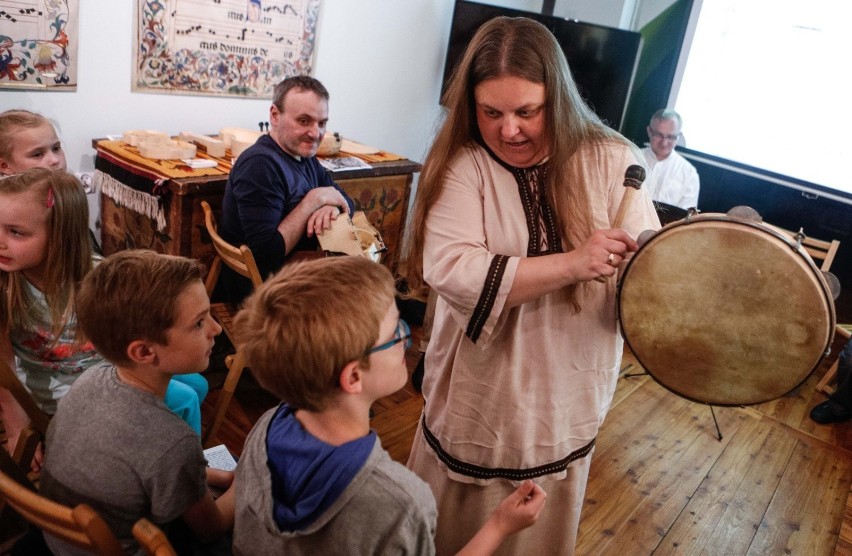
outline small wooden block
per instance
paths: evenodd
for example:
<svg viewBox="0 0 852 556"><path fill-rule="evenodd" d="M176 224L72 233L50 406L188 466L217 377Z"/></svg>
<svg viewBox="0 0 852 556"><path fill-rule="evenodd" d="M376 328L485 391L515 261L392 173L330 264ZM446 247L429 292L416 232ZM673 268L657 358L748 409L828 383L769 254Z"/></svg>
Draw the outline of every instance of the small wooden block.
<svg viewBox="0 0 852 556"><path fill-rule="evenodd" d="M168 135L162 132L151 130L131 130L123 132L122 140L132 146L138 147L141 142L146 139L152 139L169 140L170 138Z"/></svg>
<svg viewBox="0 0 852 556"><path fill-rule="evenodd" d="M196 151L196 145L183 141L168 139L164 140L157 138L149 138L141 141L138 147L141 156L146 158L162 160L175 159L190 159L195 157Z"/></svg>
<svg viewBox="0 0 852 556"><path fill-rule="evenodd" d="M196 146L200 146L210 156L219 158L224 157L226 148L225 144L222 140L190 132L180 132L179 139L196 144Z"/></svg>

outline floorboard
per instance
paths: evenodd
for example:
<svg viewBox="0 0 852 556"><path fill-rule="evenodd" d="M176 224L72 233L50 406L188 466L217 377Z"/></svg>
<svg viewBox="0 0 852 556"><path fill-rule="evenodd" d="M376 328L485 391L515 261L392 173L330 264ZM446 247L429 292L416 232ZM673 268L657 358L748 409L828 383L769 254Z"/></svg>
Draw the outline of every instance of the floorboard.
<svg viewBox="0 0 852 556"><path fill-rule="evenodd" d="M710 407L678 397L653 381L627 352L621 373L639 375L620 379L594 453L577 546L577 554L755 554L852 555L852 422L822 427L808 419L810 409L825 398L814 389L823 371L818 370L801 387L776 400L748 407L717 407L713 410L723 438L719 440ZM375 402L372 425L394 460L406 462L423 405L422 397L409 385L398 393ZM245 373L219 438L237 455L253 420L276 403ZM411 372L420 354L412 348L405 359ZM209 416L216 398L214 390L202 411Z"/></svg>
<svg viewBox="0 0 852 556"><path fill-rule="evenodd" d="M641 375L620 379L594 453L578 539L577 554L617 554L621 556L653 554L753 554L852 555L852 422L826 426L814 424L807 416L811 408L826 398L814 388L824 370L819 369L798 388L780 399L748 407L718 407L713 410L723 437L720 441L709 406L687 401L656 384L627 352L621 372ZM403 463L407 459L423 404L422 397L410 386L375 403L371 424L393 459ZM217 439L239 457L245 437L258 417L278 403L245 372ZM211 417L219 390L213 389L201 408L205 425ZM405 360L411 373L421 354L410 348ZM415 328L415 346L419 344L419 330Z"/></svg>
<svg viewBox="0 0 852 556"><path fill-rule="evenodd" d="M832 458L831 454L797 441L796 447L783 474L749 551L753 554L830 554L835 548L850 485L850 462Z"/></svg>
<svg viewBox="0 0 852 556"><path fill-rule="evenodd" d="M691 497L679 519L668 531L658 553L663 554L676 553L682 546L690 546L700 552L717 551L721 554L745 554L750 545L797 442L777 429L766 425L758 419L746 417L729 442L722 454Z"/></svg>

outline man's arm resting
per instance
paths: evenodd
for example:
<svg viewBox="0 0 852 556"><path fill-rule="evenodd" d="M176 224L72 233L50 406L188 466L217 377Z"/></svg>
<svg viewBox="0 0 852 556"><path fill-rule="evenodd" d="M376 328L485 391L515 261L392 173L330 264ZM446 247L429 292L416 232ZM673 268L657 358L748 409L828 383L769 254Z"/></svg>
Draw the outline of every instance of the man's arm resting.
<svg viewBox="0 0 852 556"><path fill-rule="evenodd" d="M340 211L349 210L346 200L340 192L332 187L319 187L309 191L299 204L288 214L284 218L277 227L284 241L285 251L288 255L293 248L308 231L307 226L309 220L313 214L324 207L337 207Z"/></svg>

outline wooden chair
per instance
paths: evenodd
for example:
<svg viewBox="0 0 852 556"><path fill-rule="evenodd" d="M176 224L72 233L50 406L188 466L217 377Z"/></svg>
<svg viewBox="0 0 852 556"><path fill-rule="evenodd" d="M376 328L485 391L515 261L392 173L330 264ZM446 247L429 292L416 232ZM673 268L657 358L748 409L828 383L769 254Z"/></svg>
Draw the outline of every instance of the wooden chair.
<svg viewBox="0 0 852 556"><path fill-rule="evenodd" d="M802 246L815 262L820 265L820 270L827 272L829 271L840 245L839 240L821 240L804 235L803 231L797 232L781 229L795 240L801 232L802 236Z"/></svg>
<svg viewBox="0 0 852 556"><path fill-rule="evenodd" d="M89 505L81 504L71 509L41 496L33 490L0 470L0 497L31 524L68 543L96 554L122 556L124 552L118 540L101 517Z"/></svg>
<svg viewBox="0 0 852 556"><path fill-rule="evenodd" d="M6 450L0 447L0 471L20 484L32 491L36 490L35 484L28 477L29 467L24 467L18 464ZM6 511L6 498L0 495L0 532L5 531L11 531L10 524L11 518ZM0 535L0 539L6 540L11 537Z"/></svg>
<svg viewBox="0 0 852 556"><path fill-rule="evenodd" d="M49 418L38 406L33 398L20 381L14 371L7 366L4 362L0 362L0 387L9 391L13 397L23 409L30 420L30 425L24 428L13 451L14 461L23 468L28 468L37 448L39 442L43 440L46 434Z"/></svg>
<svg viewBox="0 0 852 556"><path fill-rule="evenodd" d="M175 550L161 529L145 518L143 518L134 524L132 531L134 537L148 556L177 556Z"/></svg>
<svg viewBox="0 0 852 556"><path fill-rule="evenodd" d="M255 288L263 282L251 251L248 246L234 247L219 236L212 209L205 200L201 204L204 215L206 228L212 241L216 254L205 280L205 285L208 295L211 295L221 273L222 264L226 264L231 269L250 280ZM245 366L245 360L238 348L234 355L226 359L228 373L218 400L215 407L213 420L202 436L202 444L206 448L213 444ZM212 303L211 314L222 327L224 332L231 342L235 345L233 318L237 309L230 303Z"/></svg>
<svg viewBox="0 0 852 556"><path fill-rule="evenodd" d="M852 325L837 325L835 332L835 337L832 343L831 350L827 359L833 361L828 370L816 386L816 390L824 393L830 395L834 393L836 389L833 385L837 375L839 364L839 355L852 335Z"/></svg>
<svg viewBox="0 0 852 556"><path fill-rule="evenodd" d="M39 495L23 470L17 466L5 452L0 449L0 500L6 502L32 525L64 541L97 554L108 555L124 555L123 551L118 540L105 522L90 506L83 504L70 508L52 501ZM132 534L148 556L176 556L176 552L161 529L143 517L133 527Z"/></svg>
<svg viewBox="0 0 852 556"><path fill-rule="evenodd" d="M835 258L840 245L839 240L821 240L804 235L803 231L795 232L789 230L781 229L795 240L801 237L801 245L823 272L829 272ZM842 325L837 325L835 332L835 338L832 345L825 362L831 362L829 369L816 386L816 390L829 394L833 393L834 389L830 384L835 380L839 363L838 359L839 355L849 338L849 331Z"/></svg>

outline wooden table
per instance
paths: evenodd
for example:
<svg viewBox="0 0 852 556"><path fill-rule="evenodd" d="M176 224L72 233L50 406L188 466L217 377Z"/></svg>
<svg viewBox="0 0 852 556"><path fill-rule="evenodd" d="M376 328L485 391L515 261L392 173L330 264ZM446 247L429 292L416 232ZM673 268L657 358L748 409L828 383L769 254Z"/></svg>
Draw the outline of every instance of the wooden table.
<svg viewBox="0 0 852 556"><path fill-rule="evenodd" d="M228 175L217 176L174 178L160 183L157 188L166 218L166 228L158 232L156 223L152 218L120 204L106 194L101 193L101 240L103 251L107 255L126 248L148 248L163 253L196 258L209 265L213 257L213 249L205 230L200 201L207 201L218 216ZM364 211L370 221L381 233L388 250L383 260L391 270L395 269L405 223L413 174L420 171L421 165L409 160L371 163L372 168L337 171L333 173L334 179L354 201L355 209ZM104 163L99 153L95 168L120 182L129 180L128 170ZM97 138L92 145L97 148Z"/></svg>

